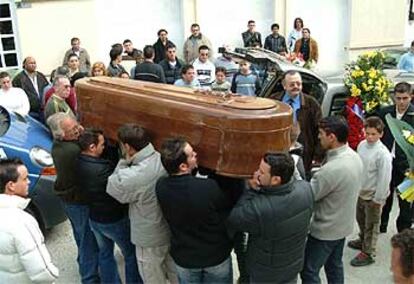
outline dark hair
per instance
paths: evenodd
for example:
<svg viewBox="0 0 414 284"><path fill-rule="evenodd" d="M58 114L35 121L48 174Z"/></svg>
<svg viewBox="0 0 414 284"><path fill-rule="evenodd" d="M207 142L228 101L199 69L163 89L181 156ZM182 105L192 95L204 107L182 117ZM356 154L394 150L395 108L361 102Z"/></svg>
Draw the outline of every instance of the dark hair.
<svg viewBox="0 0 414 284"><path fill-rule="evenodd" d="M391 244L393 248L398 248L400 251L400 263L402 270L403 275L408 278L414 274L414 229L406 229L399 233L394 235L391 239Z"/></svg>
<svg viewBox="0 0 414 284"><path fill-rule="evenodd" d="M120 50L121 54L123 50L123 45L120 43L116 43L111 46L112 49L116 49Z"/></svg>
<svg viewBox="0 0 414 284"><path fill-rule="evenodd" d="M376 116L373 116L366 118L364 122L364 128L375 128L379 133L383 133L384 128L384 124L382 120L378 117Z"/></svg>
<svg viewBox="0 0 414 284"><path fill-rule="evenodd" d="M160 29L157 33L157 34L159 37L161 33L164 32L167 34L168 34L167 30L165 29Z"/></svg>
<svg viewBox="0 0 414 284"><path fill-rule="evenodd" d="M145 147L150 143L150 140L148 135L146 131L141 127L135 124L131 123L129 123L122 125L118 130L118 140L124 144L126 143L130 146L137 151L139 151Z"/></svg>
<svg viewBox="0 0 414 284"><path fill-rule="evenodd" d="M1 71L3 72L0 72L0 79L7 78L5 77L10 77L9 73L5 71Z"/></svg>
<svg viewBox="0 0 414 284"><path fill-rule="evenodd" d="M77 41L79 41L81 40L77 37L73 37L71 40L71 44L72 44Z"/></svg>
<svg viewBox="0 0 414 284"><path fill-rule="evenodd" d="M76 57L79 61L79 56L77 54L73 53L69 54L69 55L67 59L67 62L69 62L72 57Z"/></svg>
<svg viewBox="0 0 414 284"><path fill-rule="evenodd" d="M181 75L182 75L186 74L188 70L193 69L194 69L194 66L190 64L186 64L188 65L184 65L181 70Z"/></svg>
<svg viewBox="0 0 414 284"><path fill-rule="evenodd" d="M143 50L143 54L145 59L150 59L154 56L155 52L154 47L150 45L146 45Z"/></svg>
<svg viewBox="0 0 414 284"><path fill-rule="evenodd" d="M130 43L132 44L132 41L129 39L125 39L123 42L123 44Z"/></svg>
<svg viewBox="0 0 414 284"><path fill-rule="evenodd" d="M117 59L117 57L121 55L122 53L122 46L120 50L117 46L113 46L115 47L112 47L109 54L111 61L113 61Z"/></svg>
<svg viewBox="0 0 414 284"><path fill-rule="evenodd" d="M318 127L324 131L329 135L330 134L334 134L336 137L338 142L342 143L346 143L347 142L348 134L348 126L346 120L341 116L330 116L324 118L320 120Z"/></svg>
<svg viewBox="0 0 414 284"><path fill-rule="evenodd" d="M308 28L303 28L302 31L308 31L309 34L311 34L310 29Z"/></svg>
<svg viewBox="0 0 414 284"><path fill-rule="evenodd" d="M6 188L7 183L11 181L15 182L19 179L19 174L17 170L18 167L24 165L24 164L20 159L16 158L12 159L8 159L0 160L0 193L4 193Z"/></svg>
<svg viewBox="0 0 414 284"><path fill-rule="evenodd" d="M411 43L411 47L414 47L414 39Z"/></svg>
<svg viewBox="0 0 414 284"><path fill-rule="evenodd" d="M294 23L293 27L295 30L296 26L296 22L297 20L300 21L302 27L303 29L304 23L303 25L303 20L299 17L298 17L294 19Z"/></svg>
<svg viewBox="0 0 414 284"><path fill-rule="evenodd" d="M290 154L286 152L268 152L264 155L263 159L270 167L270 174L273 178L273 176L279 176L281 179L281 184L284 184L290 181L294 172L294 161Z"/></svg>
<svg viewBox="0 0 414 284"><path fill-rule="evenodd" d="M249 20L248 23L248 25L253 23L254 25L255 23L255 21L253 20Z"/></svg>
<svg viewBox="0 0 414 284"><path fill-rule="evenodd" d="M202 50L210 50L210 48L206 45L201 45L198 50L200 52Z"/></svg>
<svg viewBox="0 0 414 284"><path fill-rule="evenodd" d="M95 144L93 145L98 145L99 141L99 136L102 135L103 135L103 131L99 129L93 128L87 128L79 137L78 143L82 151L84 151L88 149L90 145Z"/></svg>
<svg viewBox="0 0 414 284"><path fill-rule="evenodd" d="M191 29L196 27L200 28L199 24L195 23L194 22L191 26Z"/></svg>
<svg viewBox="0 0 414 284"><path fill-rule="evenodd" d="M128 72L126 71L121 71L118 75L117 77L122 78L122 75L126 74L126 76L127 74L129 79L130 77L130 76Z"/></svg>
<svg viewBox="0 0 414 284"><path fill-rule="evenodd" d="M400 82L396 84L394 89L394 93L411 93L411 85L409 83L405 82Z"/></svg>
<svg viewBox="0 0 414 284"><path fill-rule="evenodd" d="M172 48L176 48L176 45L174 43L170 42L168 43L167 44L165 49L167 52L167 50Z"/></svg>
<svg viewBox="0 0 414 284"><path fill-rule="evenodd" d="M220 66L216 68L215 73L216 74L219 72L221 72L225 74L226 74L226 69L227 68L223 67Z"/></svg>
<svg viewBox="0 0 414 284"><path fill-rule="evenodd" d="M298 74L300 75L301 74L297 71L295 70L289 70L285 72L284 72L281 79L282 79L283 82L289 74L290 77L291 76Z"/></svg>
<svg viewBox="0 0 414 284"><path fill-rule="evenodd" d="M175 174L179 172L179 167L182 163L186 163L187 159L187 155L185 154L184 149L188 142L184 139L180 137L175 138L166 139L163 143L160 150L161 156L161 161L163 165L166 170L170 175Z"/></svg>
<svg viewBox="0 0 414 284"><path fill-rule="evenodd" d="M271 25L271 30L272 30L276 27L278 30L279 28L279 24L275 23Z"/></svg>

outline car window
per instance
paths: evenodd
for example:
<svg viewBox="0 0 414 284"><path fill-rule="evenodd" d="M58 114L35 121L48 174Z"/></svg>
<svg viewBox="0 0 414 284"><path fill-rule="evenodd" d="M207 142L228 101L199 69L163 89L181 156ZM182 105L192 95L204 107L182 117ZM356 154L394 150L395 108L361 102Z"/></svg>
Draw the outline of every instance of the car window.
<svg viewBox="0 0 414 284"><path fill-rule="evenodd" d="M316 78L310 75L305 73L299 72L302 76L302 80L303 92L314 97L321 105L324 97L325 89L324 84ZM271 89L271 91L266 91L266 97L273 97L274 94L280 93L284 91L281 78L283 77L281 72L277 74L278 78L274 81L270 81L266 87Z"/></svg>
<svg viewBox="0 0 414 284"><path fill-rule="evenodd" d="M10 115L8 111L4 108L0 106L0 136L3 136L8 130L10 126Z"/></svg>

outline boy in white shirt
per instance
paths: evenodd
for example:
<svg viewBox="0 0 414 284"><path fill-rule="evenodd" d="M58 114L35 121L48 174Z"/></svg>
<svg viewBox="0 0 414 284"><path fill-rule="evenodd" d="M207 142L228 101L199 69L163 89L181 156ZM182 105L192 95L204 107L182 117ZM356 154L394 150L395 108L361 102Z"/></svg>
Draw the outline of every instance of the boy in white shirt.
<svg viewBox="0 0 414 284"><path fill-rule="evenodd" d="M379 117L370 117L365 120L364 124L366 139L359 144L357 151L363 163L363 176L362 185L357 204L357 220L360 230L359 239L348 242L350 248L361 250L361 252L349 263L353 266L363 266L371 264L375 262L375 258L376 244L380 225L382 206L384 205L389 193L389 185L391 180L392 164L392 157L390 152L380 139L383 135L384 125L382 121Z"/></svg>

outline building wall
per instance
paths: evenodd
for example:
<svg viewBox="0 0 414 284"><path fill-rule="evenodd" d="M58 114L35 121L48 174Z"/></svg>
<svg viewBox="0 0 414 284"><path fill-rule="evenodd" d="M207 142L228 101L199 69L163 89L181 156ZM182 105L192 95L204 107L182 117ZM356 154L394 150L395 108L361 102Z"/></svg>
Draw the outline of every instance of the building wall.
<svg viewBox="0 0 414 284"><path fill-rule="evenodd" d="M40 70L48 74L61 62L64 53L70 46L70 38L76 36L80 38L82 46L89 51L92 61L102 61L108 65L110 46L127 38L131 39L136 47L142 49L145 44L153 44L157 39L158 28L166 28L172 41L176 43L180 55L184 41L190 34L190 25L196 21L200 24L202 32L211 39L215 51L224 44L235 46L242 46L241 33L246 30L248 19L256 20L257 30L262 33L263 39L270 33L270 26L274 21L280 24L282 34L286 35L291 31L295 17L302 17L306 27L310 28L312 37L318 42L320 57L318 69L324 71L342 70L344 63L367 47L372 48L386 44L401 45L411 41L413 28L407 24L407 0L315 0L309 1L295 0L159 0L150 2L142 0L63 0L59 1L30 1L31 8L17 9L19 32L23 57L30 55L36 56Z"/></svg>
<svg viewBox="0 0 414 284"><path fill-rule="evenodd" d="M68 1L33 1L30 8L21 8L17 9L18 24L21 47L21 53L23 58L30 55L36 58L39 70L49 75L53 69L62 64L63 56L65 52L70 47L70 39L75 36L81 38L81 45L87 48L91 55L93 61L99 50L97 32L98 28L95 24L96 20L95 11L95 2L92 0L72 0Z"/></svg>

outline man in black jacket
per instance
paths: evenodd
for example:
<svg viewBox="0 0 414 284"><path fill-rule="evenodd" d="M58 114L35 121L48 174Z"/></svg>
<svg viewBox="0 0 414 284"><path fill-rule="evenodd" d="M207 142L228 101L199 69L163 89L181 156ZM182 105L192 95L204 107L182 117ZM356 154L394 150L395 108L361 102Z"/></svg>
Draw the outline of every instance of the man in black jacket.
<svg viewBox="0 0 414 284"><path fill-rule="evenodd" d="M228 237L225 225L225 220L231 207L231 200L223 193L214 180L194 177L191 173L197 166L197 155L189 143L181 138L166 140L163 144L161 151L162 164L170 175L157 181L156 191L158 200L164 216L171 230L171 255L175 262L180 283L232 283L232 269L230 253L232 249L232 243Z"/></svg>
<svg viewBox="0 0 414 284"><path fill-rule="evenodd" d="M248 23L248 30L242 33L242 37L244 45L244 47L262 47L262 45L261 34L255 30L256 25L254 20L249 20Z"/></svg>
<svg viewBox="0 0 414 284"><path fill-rule="evenodd" d="M411 97L411 85L405 82L400 82L395 87L395 107L394 105L386 107L380 110L379 116L383 121L385 125L384 134L381 140L390 151L393 157L392 168L392 177L390 187L390 193L383 208L381 219L380 232L385 233L387 229L389 219L389 215L392 208L395 188L404 180L406 171L409 167L406 155L398 145L395 140L385 119L385 115L389 113L395 118L404 121L414 127L414 106L410 103ZM397 194L400 211L396 222L398 233L411 226L412 222L411 218L412 214L412 203L402 200Z"/></svg>
<svg viewBox="0 0 414 284"><path fill-rule="evenodd" d="M23 66L24 70L17 74L13 79L12 84L14 87L18 87L24 90L28 97L30 104L30 110L29 115L34 118L42 122L44 121L43 116L41 109L43 98L43 92L45 88L49 83L44 74L36 70L37 68L36 60L31 56L25 58L23 62Z"/></svg>
<svg viewBox="0 0 414 284"><path fill-rule="evenodd" d="M144 62L136 65L134 79L138 80L147 81L158 83L166 83L164 71L160 65L153 62L155 56L155 52L153 46L148 45L144 47Z"/></svg>
<svg viewBox="0 0 414 284"><path fill-rule="evenodd" d="M167 30L163 29L160 29L157 34L158 38L157 42L153 45L155 51L155 55L154 62L158 64L163 60L166 58L166 53L169 45L175 46L173 42L171 42L168 38L168 34Z"/></svg>
<svg viewBox="0 0 414 284"><path fill-rule="evenodd" d="M99 249L99 261L101 280L104 283L121 283L113 250L115 242L119 246L123 254L125 261L125 278L127 283L143 283L138 271L135 250L135 246L131 243L130 234L130 222L128 216L128 207L120 203L105 192L108 178L112 173L114 169L114 165L109 161L101 158L104 148L104 137L102 131L94 129L88 129L79 137L79 143L81 150L77 165L77 173L78 187L83 189L89 210L90 226L96 238Z"/></svg>
<svg viewBox="0 0 414 284"><path fill-rule="evenodd" d="M159 62L159 65L163 68L167 84L174 84L174 82L181 78L181 70L184 65L185 65L183 61L179 59L176 55L176 46L172 44L169 44L166 48L166 58Z"/></svg>
<svg viewBox="0 0 414 284"><path fill-rule="evenodd" d="M309 228L314 202L310 184L304 181L294 181L292 177L294 170L294 160L288 153L266 153L261 161L259 168L255 173L253 179L249 181L251 189L244 193L232 211L227 221L230 231L238 231L242 230L249 233L249 237L247 253L247 268L252 283L296 283L298 274L303 267L305 243Z"/></svg>

